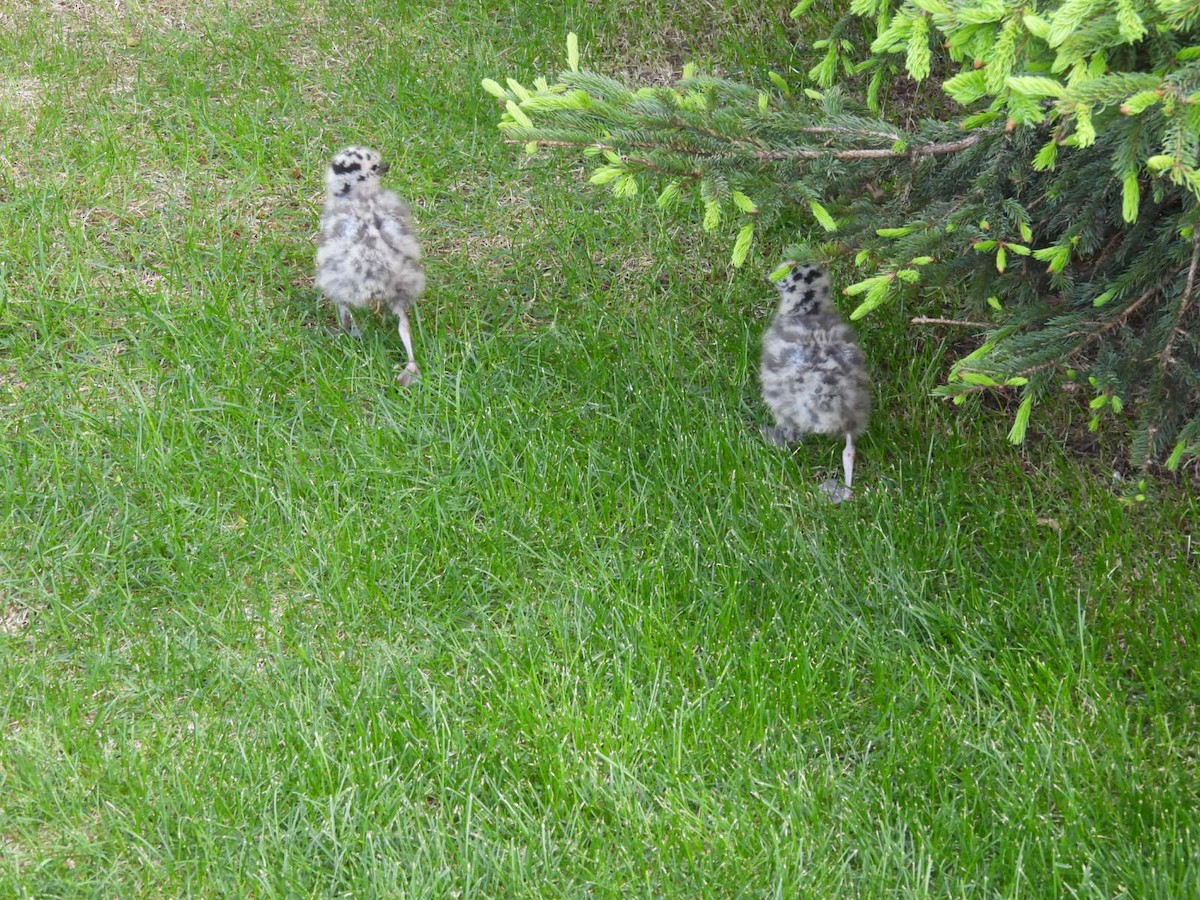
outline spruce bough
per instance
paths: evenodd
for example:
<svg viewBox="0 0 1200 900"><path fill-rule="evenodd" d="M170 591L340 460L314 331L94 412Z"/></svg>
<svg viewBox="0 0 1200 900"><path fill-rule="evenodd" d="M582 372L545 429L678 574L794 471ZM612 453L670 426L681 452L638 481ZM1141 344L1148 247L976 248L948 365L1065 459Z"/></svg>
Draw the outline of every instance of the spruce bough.
<svg viewBox="0 0 1200 900"><path fill-rule="evenodd" d="M823 55L809 74L815 87L800 89L773 71L764 87L698 74L689 66L672 87L632 87L581 68L576 36L568 38L568 67L554 83L483 82L505 104L499 128L531 153L546 148L580 151L596 161L591 181L629 199L653 185L659 207L694 208L703 229L731 233L733 266L744 265L757 237L794 227L798 209L827 240L786 248L788 258L850 257L861 276L844 291L858 302L850 318L859 319L904 294L919 298L927 315L915 321L973 327L981 334L976 349L954 362L940 393L960 403L971 393L1004 390L1020 397L1009 439L1023 442L1036 404L1069 383L1087 392L1092 430L1111 419L1129 427L1129 453L1136 464L1164 463L1173 470L1200 452L1200 0L1075 0L1037 5L985 0L854 1L851 14L872 24L877 35L864 59L853 60L854 43L836 36L822 43ZM878 114L900 57L909 77L937 79L952 102L950 113L905 128ZM805 0L792 15L805 16L813 3ZM852 99L865 82L864 103Z"/></svg>

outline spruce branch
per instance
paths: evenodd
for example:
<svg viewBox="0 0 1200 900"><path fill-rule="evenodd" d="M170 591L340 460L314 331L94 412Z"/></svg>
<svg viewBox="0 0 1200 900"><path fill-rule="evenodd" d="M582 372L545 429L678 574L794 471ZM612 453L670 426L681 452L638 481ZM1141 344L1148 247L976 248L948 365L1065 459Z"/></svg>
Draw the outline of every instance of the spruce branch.
<svg viewBox="0 0 1200 900"><path fill-rule="evenodd" d="M955 141L916 144L900 150L892 148L856 148L839 150L804 148L785 150L750 150L744 154L730 152L708 151L664 141L634 141L618 143L599 142L582 135L579 140L545 139L534 138L530 140L506 139L505 143L520 145L532 143L545 148L595 148L619 153L624 148L663 150L679 154L691 154L714 159L731 158L751 156L761 162L807 161L831 158L843 161L913 159L959 153L976 146L984 136L981 131ZM853 137L853 133L837 129L814 130L813 133L827 133ZM663 170L648 163L647 168Z"/></svg>
<svg viewBox="0 0 1200 900"><path fill-rule="evenodd" d="M1158 293L1158 286L1153 286L1101 326L1091 331L1073 331L1067 336L1080 339L1066 353L1065 357L1048 360L1018 370L1016 374L1022 378L1063 365L1079 355L1086 347L1126 321L1152 298Z"/></svg>
<svg viewBox="0 0 1200 900"><path fill-rule="evenodd" d="M1182 322L1194 298L1197 285L1197 273L1200 268L1200 230L1193 235L1193 250L1185 286L1180 299L1179 308L1173 320L1172 325L1161 352L1159 365L1163 374L1175 361L1172 356L1173 347L1179 335L1183 333Z"/></svg>
<svg viewBox="0 0 1200 900"><path fill-rule="evenodd" d="M776 258L853 258L863 285L884 285L865 314L910 293L919 306L909 325L967 329L987 338L978 349L956 363L943 395L1024 387L1018 432L1023 436L1032 397L1043 395L1068 365L1085 373L1113 402L1093 409L1131 413L1130 458L1157 459L1166 452L1171 468L1200 451L1200 237L1193 237L1200 189L1200 17L1157 3L1136 4L1142 25L1122 22L1091 0L1000 14L993 0L955 0L950 19L923 3L856 3L842 21L878 20L870 58L853 65L844 42L809 74L822 90L799 89L774 72L764 86L696 75L692 66L671 86L633 86L578 70L578 51L556 85L539 78L534 91L489 80L482 85L504 108L499 125L509 143L600 156L592 180L624 198L638 194L636 179L665 181L656 203L690 215L707 231L737 231L731 265L743 265L749 244ZM879 112L888 69L935 78L960 111L936 118L899 120ZM839 85L839 72L874 72L864 108Z"/></svg>
<svg viewBox="0 0 1200 900"><path fill-rule="evenodd" d="M942 325L956 327L963 327L972 328L980 330L986 330L992 326L987 323L974 321L945 318L917 316L910 319L911 324L924 325Z"/></svg>

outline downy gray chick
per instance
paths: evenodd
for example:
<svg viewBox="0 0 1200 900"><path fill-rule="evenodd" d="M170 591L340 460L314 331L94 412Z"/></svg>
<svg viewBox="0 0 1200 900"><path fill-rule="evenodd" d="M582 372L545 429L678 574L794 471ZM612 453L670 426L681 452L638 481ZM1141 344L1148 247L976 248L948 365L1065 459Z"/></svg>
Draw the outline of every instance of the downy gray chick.
<svg viewBox="0 0 1200 900"><path fill-rule="evenodd" d="M381 186L379 179L389 168L376 151L362 147L349 147L335 155L326 173L326 197L316 255L316 284L337 307L341 328L356 338L360 333L351 316L350 308L388 309L399 318L398 330L407 354L407 365L397 380L408 385L420 372L413 353L410 325L406 313L425 289L425 277L409 208L397 195Z"/></svg>
<svg viewBox="0 0 1200 900"><path fill-rule="evenodd" d="M777 446L785 446L810 433L846 436L846 445L843 454L844 488L832 480L821 486L837 503L850 497L855 457L854 439L867 428L871 401L866 363L851 327L842 319L831 298L829 277L816 265L793 263L791 271L775 284L781 297L778 309L763 340L760 375L763 398L775 418L776 427L762 429L764 436Z"/></svg>

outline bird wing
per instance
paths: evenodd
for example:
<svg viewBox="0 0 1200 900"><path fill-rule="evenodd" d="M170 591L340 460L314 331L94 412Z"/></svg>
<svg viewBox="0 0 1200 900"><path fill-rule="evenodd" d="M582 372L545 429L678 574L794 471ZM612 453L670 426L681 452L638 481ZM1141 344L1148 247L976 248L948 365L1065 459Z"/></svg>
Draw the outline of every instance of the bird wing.
<svg viewBox="0 0 1200 900"><path fill-rule="evenodd" d="M376 223L383 240L393 249L399 252L415 258L419 257L419 247L411 231L405 223L389 216L379 216Z"/></svg>
<svg viewBox="0 0 1200 900"><path fill-rule="evenodd" d="M361 223L351 216L341 216L328 223L323 237L327 241L332 240L341 241L355 238L361 232Z"/></svg>

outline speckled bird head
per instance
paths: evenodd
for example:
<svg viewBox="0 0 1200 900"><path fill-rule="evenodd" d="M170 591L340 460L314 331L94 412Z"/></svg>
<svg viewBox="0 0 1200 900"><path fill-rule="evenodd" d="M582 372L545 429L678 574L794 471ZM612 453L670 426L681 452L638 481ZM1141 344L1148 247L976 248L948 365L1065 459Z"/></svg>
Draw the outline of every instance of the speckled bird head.
<svg viewBox="0 0 1200 900"><path fill-rule="evenodd" d="M780 294L779 315L790 316L817 315L830 307L830 281L823 269L813 264L793 263L790 271L781 279L774 283Z"/></svg>
<svg viewBox="0 0 1200 900"><path fill-rule="evenodd" d="M342 198L357 194L379 189L379 178L388 171L388 164L384 162L378 152L369 148L353 146L341 151L334 156L326 173L326 188L329 196Z"/></svg>

